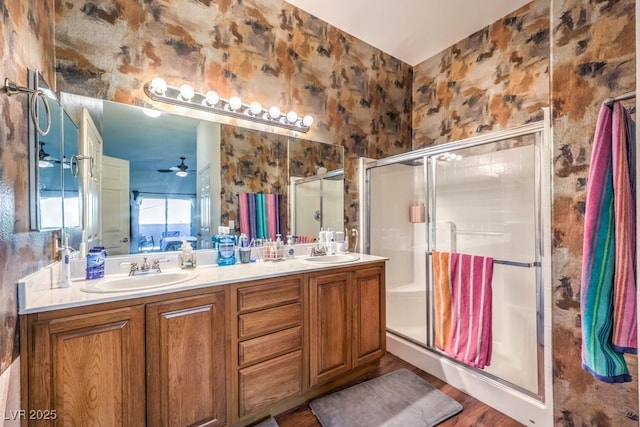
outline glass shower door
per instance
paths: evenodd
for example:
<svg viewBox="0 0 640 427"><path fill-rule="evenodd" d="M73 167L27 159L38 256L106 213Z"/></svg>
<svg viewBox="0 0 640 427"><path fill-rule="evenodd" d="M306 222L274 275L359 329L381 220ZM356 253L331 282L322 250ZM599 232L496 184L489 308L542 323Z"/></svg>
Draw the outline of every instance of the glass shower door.
<svg viewBox="0 0 640 427"><path fill-rule="evenodd" d="M368 184L370 196L368 240L369 244L368 253L389 258L386 267L386 317L388 330L423 346L427 345L427 329L426 231L424 217L421 222L410 222L411 207L415 206L419 211L425 204L425 168L422 160L384 165L369 169Z"/></svg>
<svg viewBox="0 0 640 427"><path fill-rule="evenodd" d="M536 249L537 207L535 144L533 136L519 138L500 145L493 144L457 150L444 154L434 156L432 213L434 222L434 250L492 257L494 261L492 287L493 296L492 301L492 360L485 372L534 393L538 392L537 292L537 274L538 270Z"/></svg>

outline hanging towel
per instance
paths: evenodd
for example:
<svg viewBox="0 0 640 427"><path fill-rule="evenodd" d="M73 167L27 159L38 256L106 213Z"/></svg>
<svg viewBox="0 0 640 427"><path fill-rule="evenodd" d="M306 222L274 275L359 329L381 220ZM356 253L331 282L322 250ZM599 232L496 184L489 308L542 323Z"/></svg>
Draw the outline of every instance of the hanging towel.
<svg viewBox="0 0 640 427"><path fill-rule="evenodd" d="M581 289L582 355L582 366L596 378L609 383L632 381L622 354L614 350L611 343L612 332L614 256L615 247L612 157L612 110L604 103L600 110L592 149L591 162L587 185L581 279Z"/></svg>
<svg viewBox="0 0 640 427"><path fill-rule="evenodd" d="M249 205L249 193L239 193L239 215L240 229L240 233L244 233L247 237L250 242L252 236L250 228Z"/></svg>
<svg viewBox="0 0 640 427"><path fill-rule="evenodd" d="M268 234L269 238L275 241L276 239L276 234L279 234L277 228L277 218L278 212L276 198L276 194L266 194L266 214L267 220Z"/></svg>
<svg viewBox="0 0 640 427"><path fill-rule="evenodd" d="M435 320L434 325L435 331L434 335L436 348L446 352L446 344L449 342L451 333L451 279L449 273L449 263L450 253L444 252L432 251L433 262L435 309Z"/></svg>
<svg viewBox="0 0 640 427"><path fill-rule="evenodd" d="M250 240L258 237L257 232L257 213L256 198L256 194L250 193L252 194L248 194L249 208L249 220L250 236L251 236Z"/></svg>
<svg viewBox="0 0 640 427"><path fill-rule="evenodd" d="M451 333L447 347L445 351L451 356L471 366L482 369L490 364L492 349L492 288L493 258L466 254L452 253L450 256L449 271L451 283L451 302L452 306L451 325Z"/></svg>
<svg viewBox="0 0 640 427"><path fill-rule="evenodd" d="M617 101L613 106L612 131L612 152L615 236L615 244L613 326L612 345L617 352L637 354L636 277L635 261L636 257L636 242L635 201L630 171L635 169L635 162L628 156L629 148L635 142L628 137L627 116L624 107Z"/></svg>

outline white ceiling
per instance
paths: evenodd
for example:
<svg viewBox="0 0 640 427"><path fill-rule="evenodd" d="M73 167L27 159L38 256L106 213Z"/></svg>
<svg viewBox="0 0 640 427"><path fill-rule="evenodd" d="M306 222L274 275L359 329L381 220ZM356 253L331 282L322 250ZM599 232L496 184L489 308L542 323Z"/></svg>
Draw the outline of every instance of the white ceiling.
<svg viewBox="0 0 640 427"><path fill-rule="evenodd" d="M413 66L418 64L526 4L532 0L341 0L286 0L296 6L349 34Z"/></svg>

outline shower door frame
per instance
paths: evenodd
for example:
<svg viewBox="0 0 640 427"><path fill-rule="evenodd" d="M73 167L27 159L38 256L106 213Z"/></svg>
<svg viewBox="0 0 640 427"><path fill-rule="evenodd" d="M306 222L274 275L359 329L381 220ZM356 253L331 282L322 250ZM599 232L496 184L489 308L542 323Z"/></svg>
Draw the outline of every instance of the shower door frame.
<svg viewBox="0 0 640 427"><path fill-rule="evenodd" d="M549 222L548 215L543 212L543 207L550 209L550 203L543 203L543 183L551 182L549 177L543 178L543 173L548 173L546 162L550 162L549 146L550 134L550 121L548 108L543 108L544 120L504 130L484 134L457 141L429 147L377 160L361 158L359 166L360 210L359 219L362 232L361 241L363 252L370 254L371 228L370 220L371 206L371 170L380 167L423 159L425 183L424 195L428 205L425 232L427 251L425 258L427 265L427 306L428 310L427 321L427 345L415 341L392 330L387 329L388 333L398 336L465 367L489 380L514 389L541 402L545 402L545 349L544 323L545 317L544 257L545 249L548 245L548 236L544 232L546 223ZM432 267L429 257L435 243L435 208L436 198L435 189L436 171L432 163L436 156L449 152L475 147L530 135L534 137L534 196L535 258L530 266L535 269L536 297L537 374L538 380L537 392L533 392L501 378L478 369L468 367L434 347L433 324L434 320Z"/></svg>
<svg viewBox="0 0 640 427"><path fill-rule="evenodd" d="M319 181L320 191L319 204L320 202L319 215L320 228L323 228L324 212L324 199L323 201L324 193L323 184L325 180L339 177L340 176L344 177L344 168L340 168L321 175L316 175L308 177L291 177L289 186L290 190L289 194L290 214L290 227L292 235L297 235L296 212L296 187L299 185L311 182Z"/></svg>

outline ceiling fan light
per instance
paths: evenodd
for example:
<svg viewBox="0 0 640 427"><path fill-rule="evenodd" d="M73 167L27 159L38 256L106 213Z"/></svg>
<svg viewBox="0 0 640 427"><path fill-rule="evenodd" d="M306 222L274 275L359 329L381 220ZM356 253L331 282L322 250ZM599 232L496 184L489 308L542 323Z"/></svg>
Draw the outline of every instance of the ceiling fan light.
<svg viewBox="0 0 640 427"><path fill-rule="evenodd" d="M176 173L177 176L183 178L181 177L186 177L188 175L187 171L182 170L178 170Z"/></svg>
<svg viewBox="0 0 640 427"><path fill-rule="evenodd" d="M143 108L143 113L149 117L154 118L156 118L160 116L161 114L161 112L157 110L148 108Z"/></svg>
<svg viewBox="0 0 640 427"><path fill-rule="evenodd" d="M38 167L43 168L53 167L53 165L50 161L46 160L39 160L38 165Z"/></svg>

